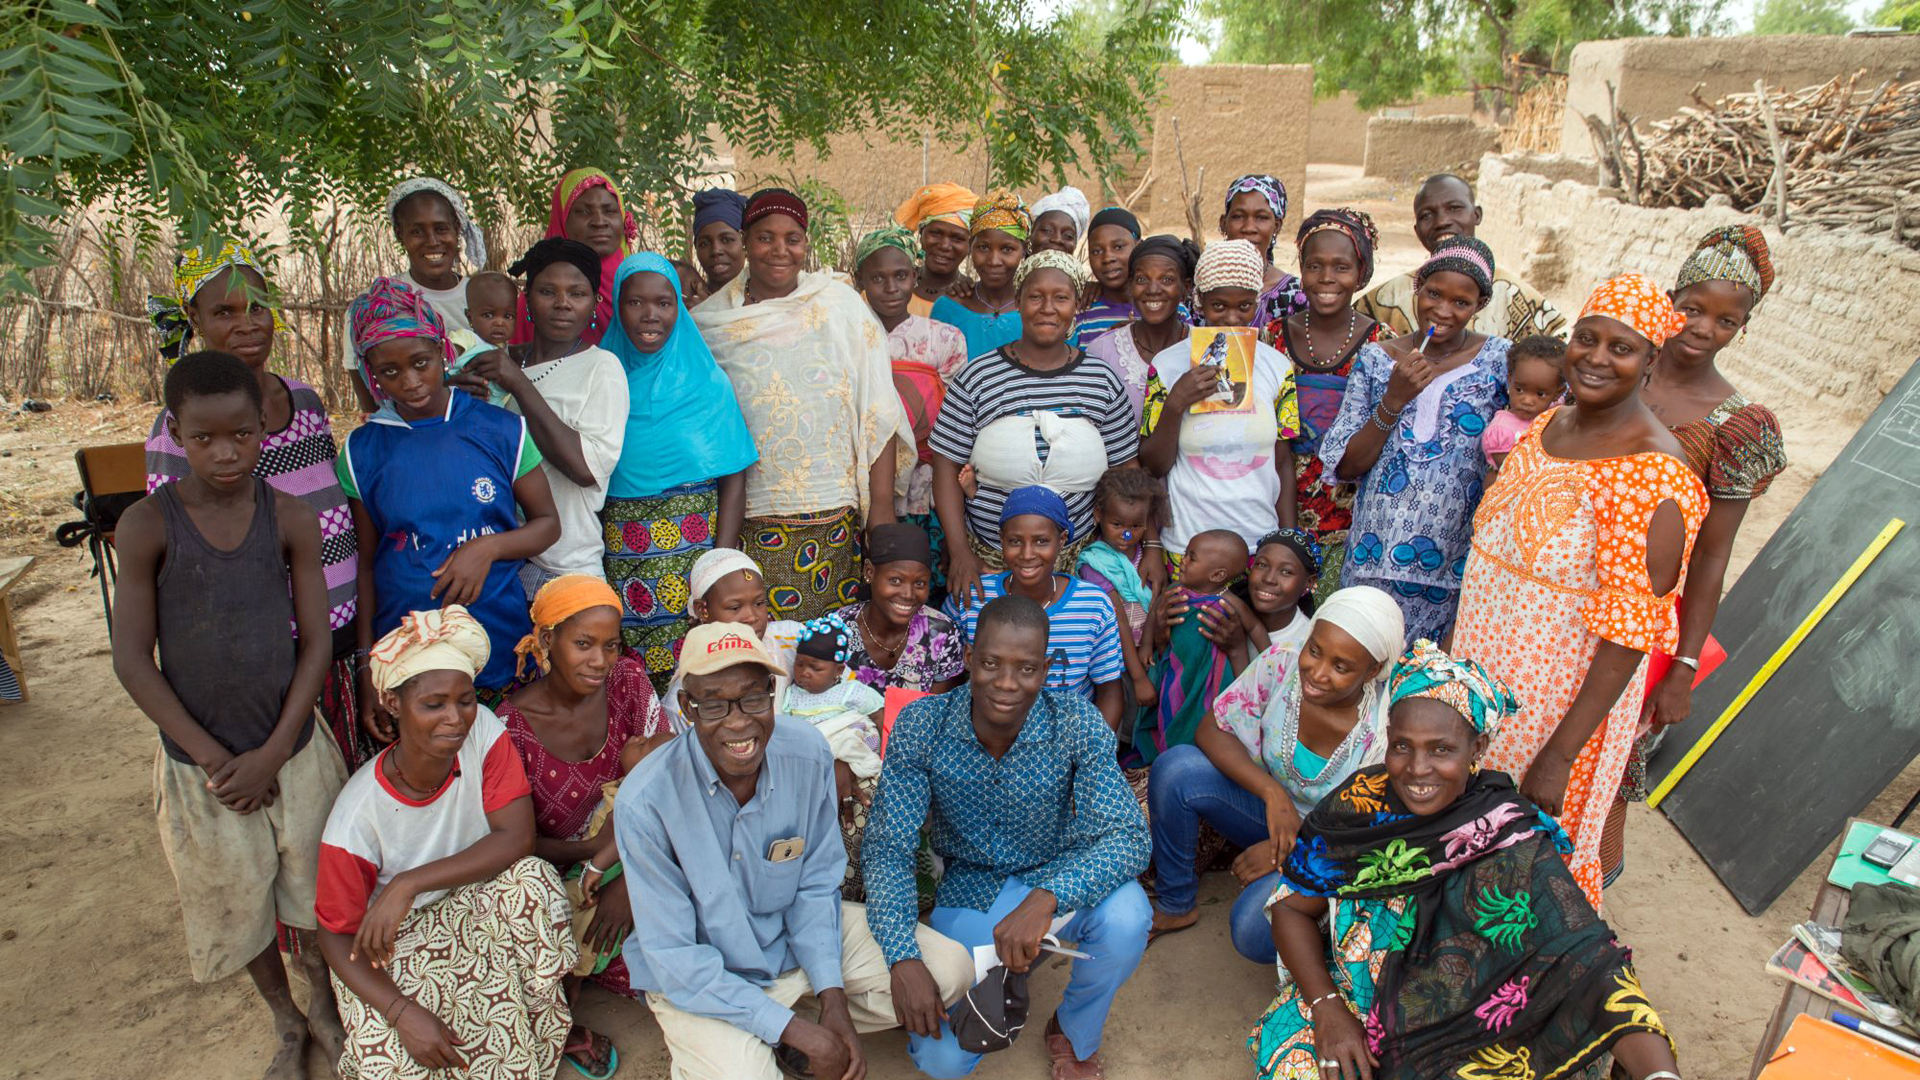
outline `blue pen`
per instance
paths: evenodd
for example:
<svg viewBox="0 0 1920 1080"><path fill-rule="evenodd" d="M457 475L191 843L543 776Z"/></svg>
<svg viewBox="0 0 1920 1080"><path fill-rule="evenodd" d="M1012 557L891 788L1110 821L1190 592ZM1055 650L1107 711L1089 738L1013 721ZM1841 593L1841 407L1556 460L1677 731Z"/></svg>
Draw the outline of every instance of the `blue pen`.
<svg viewBox="0 0 1920 1080"><path fill-rule="evenodd" d="M1920 1041L1892 1029L1843 1013L1835 1013L1830 1017L1834 1023L1912 1055L1920 1056Z"/></svg>
<svg viewBox="0 0 1920 1080"><path fill-rule="evenodd" d="M1434 328L1430 325L1423 338L1422 343L1418 351L1419 355L1424 356L1428 345L1434 332Z"/></svg>

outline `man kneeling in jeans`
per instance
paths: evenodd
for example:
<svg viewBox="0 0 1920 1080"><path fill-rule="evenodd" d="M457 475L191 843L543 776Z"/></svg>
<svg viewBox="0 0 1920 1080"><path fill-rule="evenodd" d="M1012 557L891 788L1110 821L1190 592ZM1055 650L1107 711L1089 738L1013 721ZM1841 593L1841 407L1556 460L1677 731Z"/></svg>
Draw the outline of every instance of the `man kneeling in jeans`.
<svg viewBox="0 0 1920 1080"><path fill-rule="evenodd" d="M1142 958L1151 921L1151 905L1136 880L1151 858L1148 826L1116 763L1116 738L1092 702L1070 691L1043 690L1047 675L1049 626L1044 608L1024 597L1006 595L983 607L969 658L970 682L941 696L916 701L901 712L891 733L863 847L868 920L892 970L893 1001L910 1033L910 1054L921 1071L939 1078L963 1077L981 1058L960 1048L943 1021L941 1003L950 1000L934 959L925 949L926 928L917 926L914 854L922 822L930 822L932 847L947 862L930 923L941 934L970 948L991 943L1009 972L1029 969L1055 917L1072 914L1059 933L1091 958L1075 960L1061 1005L1045 1032L1055 1080L1092 1080L1103 1075L1098 1053L1111 1001Z"/></svg>
<svg viewBox="0 0 1920 1080"><path fill-rule="evenodd" d="M866 1066L857 1034L897 1025L886 959L869 931L863 907L839 899L847 860L841 837L832 755L824 738L805 721L775 721L774 676L786 674L745 624L715 623L694 627L682 645L680 704L692 730L647 756L622 785L613 810L617 841L636 920L624 950L633 988L644 991L670 1051L675 1080L777 1080L776 1052L822 1080L860 1077ZM973 965L965 948L922 926L905 934L925 960L934 1000L955 1001L970 987ZM818 999L818 1020L799 1017L792 1006L809 991Z"/></svg>

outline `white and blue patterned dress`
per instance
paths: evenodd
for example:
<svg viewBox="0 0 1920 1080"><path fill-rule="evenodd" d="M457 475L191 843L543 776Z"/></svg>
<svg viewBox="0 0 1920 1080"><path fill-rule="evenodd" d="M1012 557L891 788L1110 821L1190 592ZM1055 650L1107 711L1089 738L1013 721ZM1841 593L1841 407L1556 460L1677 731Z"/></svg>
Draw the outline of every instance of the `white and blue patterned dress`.
<svg viewBox="0 0 1920 1080"><path fill-rule="evenodd" d="M1401 415L1373 467L1358 482L1341 586L1372 585L1390 593L1405 615L1407 640L1441 640L1454 619L1468 553L1473 517L1485 486L1479 440L1495 413L1507 405L1508 340L1489 336L1474 358L1438 376ZM1352 439L1369 423L1386 391L1394 359L1379 344L1368 344L1358 353L1338 415L1322 440L1322 459L1337 466Z"/></svg>

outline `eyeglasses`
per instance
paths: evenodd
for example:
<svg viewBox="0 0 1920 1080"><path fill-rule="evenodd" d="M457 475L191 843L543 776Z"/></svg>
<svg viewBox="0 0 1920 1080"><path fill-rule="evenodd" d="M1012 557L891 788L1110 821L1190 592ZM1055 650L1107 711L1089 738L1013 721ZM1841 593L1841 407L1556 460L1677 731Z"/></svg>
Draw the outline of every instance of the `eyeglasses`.
<svg viewBox="0 0 1920 1080"><path fill-rule="evenodd" d="M716 699L690 700L691 711L700 721L717 722L726 719L736 708L742 713L749 716L763 716L772 711L774 703L771 693L760 692L748 694L734 700Z"/></svg>

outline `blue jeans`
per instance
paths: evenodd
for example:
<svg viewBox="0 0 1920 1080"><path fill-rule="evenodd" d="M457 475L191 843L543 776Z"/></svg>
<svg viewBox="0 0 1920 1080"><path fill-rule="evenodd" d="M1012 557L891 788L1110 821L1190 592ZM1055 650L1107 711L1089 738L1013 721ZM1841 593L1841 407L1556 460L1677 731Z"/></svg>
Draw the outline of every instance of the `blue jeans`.
<svg viewBox="0 0 1920 1080"><path fill-rule="evenodd" d="M1157 893L1156 906L1163 913L1177 915L1192 911L1197 904L1198 870L1195 864L1200 821L1209 822L1232 843L1245 848L1268 839L1264 801L1223 775L1196 745L1172 747L1157 758L1149 773L1149 812ZM1232 910L1231 931L1236 949L1245 957L1263 963L1275 963L1276 953L1264 907L1278 880L1278 873L1271 873L1243 889Z"/></svg>
<svg viewBox="0 0 1920 1080"><path fill-rule="evenodd" d="M1092 959L1076 959L1055 1018L1081 1060L1091 1057L1099 1050L1105 1023L1115 995L1142 960L1153 910L1138 882L1129 881L1094 907L1080 910L1060 931L1061 940L1073 942ZM1030 887L1010 877L988 911L942 907L934 908L927 921L935 930L968 948L992 944L994 927L1032 891ZM943 1020L939 1040L909 1035L909 1055L924 1074L943 1080L967 1076L984 1056L962 1050Z"/></svg>

